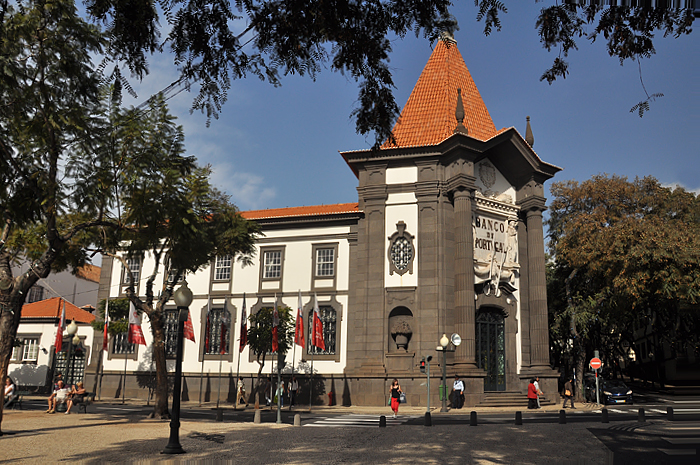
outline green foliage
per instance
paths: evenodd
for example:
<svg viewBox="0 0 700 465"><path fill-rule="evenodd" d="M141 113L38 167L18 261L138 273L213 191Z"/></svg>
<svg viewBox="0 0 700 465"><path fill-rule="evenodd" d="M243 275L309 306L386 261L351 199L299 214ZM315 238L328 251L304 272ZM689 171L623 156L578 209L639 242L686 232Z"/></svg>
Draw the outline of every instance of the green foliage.
<svg viewBox="0 0 700 465"><path fill-rule="evenodd" d="M693 322L685 333L679 322L683 308L696 308L700 301L700 197L679 187L673 189L661 186L655 178L647 177L630 182L624 177L599 175L580 184L575 181L554 183L551 188L554 198L550 205L549 232L549 248L554 260L548 270L548 289L553 339L562 351L572 334L590 355L593 348L607 348L609 355L621 354L623 341L634 342L633 326L653 321L654 329L662 339L681 341L689 336Z"/></svg>
<svg viewBox="0 0 700 465"><path fill-rule="evenodd" d="M118 298L109 301L109 320L108 332L110 335L114 335L126 332L128 330L129 300L126 298ZM101 319L93 321L92 326L94 329L99 331L104 328L106 300L103 300L98 303L97 311L101 318Z"/></svg>
<svg viewBox="0 0 700 465"><path fill-rule="evenodd" d="M273 314L273 308L269 307L263 307L249 317L250 323L248 330L248 345L255 355L259 363L264 364L265 356L271 352L272 342ZM293 312L291 308L287 307L278 308L279 319L280 321L278 329L279 353L287 353L292 346L293 342Z"/></svg>

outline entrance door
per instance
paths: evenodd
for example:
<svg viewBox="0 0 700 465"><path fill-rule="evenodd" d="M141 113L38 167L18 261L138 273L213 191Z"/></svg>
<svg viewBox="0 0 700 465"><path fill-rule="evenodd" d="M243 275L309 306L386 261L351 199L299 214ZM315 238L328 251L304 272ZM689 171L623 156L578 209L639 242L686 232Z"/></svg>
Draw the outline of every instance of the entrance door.
<svg viewBox="0 0 700 465"><path fill-rule="evenodd" d="M476 354L478 367L484 370L486 374L484 389L486 391L505 391L505 348L504 325L504 317L499 311L491 310L486 310L481 312L477 315L475 332L476 340Z"/></svg>

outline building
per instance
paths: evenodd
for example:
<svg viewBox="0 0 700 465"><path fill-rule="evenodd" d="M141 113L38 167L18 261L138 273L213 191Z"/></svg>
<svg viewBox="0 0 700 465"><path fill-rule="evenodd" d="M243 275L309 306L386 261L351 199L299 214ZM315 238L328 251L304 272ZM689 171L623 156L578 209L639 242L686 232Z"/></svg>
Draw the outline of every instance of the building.
<svg viewBox="0 0 700 465"><path fill-rule="evenodd" d="M96 319L94 315L59 297L55 297L24 305L16 339L19 343L13 350L8 369L8 374L21 389L49 390L54 375L60 372L68 383L72 384L83 379L86 367L89 362L90 352L93 342L94 332L90 324ZM80 342L74 345L69 335L64 331L61 347L57 353L55 345L58 325L64 308L66 325L74 320L78 327L76 334Z"/></svg>
<svg viewBox="0 0 700 465"><path fill-rule="evenodd" d="M95 307L97 300L98 286L101 270L98 265L86 264L79 268L75 274L69 271L52 272L48 277L40 279L30 290L25 302L31 303L55 297L64 298L81 308L85 308L89 311ZM30 262L25 262L13 267L14 276L29 272Z"/></svg>
<svg viewBox="0 0 700 465"><path fill-rule="evenodd" d="M246 347L239 357L237 346L244 297L248 315L276 303L295 309L300 292L307 330L315 295L319 301L328 348L323 352L307 348L287 355L284 370L309 374L311 359L323 393L333 392L336 403L384 406L391 379L399 378L411 405L426 405L428 394L418 365L422 357L433 356L431 403L438 404L437 347L442 335L460 334L462 343L446 355L448 375L459 374L466 383L466 406L481 404L485 392L524 393L530 377L540 376L543 392L557 392L557 373L550 369L542 212L546 209L543 184L561 169L541 160L532 148L534 140L528 123L525 139L513 127L497 130L453 39L445 39L436 46L394 129L395 143L387 142L379 149L341 153L358 182L358 203L244 212L246 218L259 222L265 235L259 242L256 266L244 267L220 256L208 269L186 278L195 295L191 309L198 343L186 342L183 369L189 397L205 382L229 394L236 372L250 377L259 368ZM105 363L105 386L116 390L121 369L128 374L150 370L148 348L119 345L111 348ZM124 272L119 261L104 260L100 297L123 295ZM201 341L216 341L221 320L230 317L234 324L221 357L219 348ZM129 265L138 277L150 273L148 256L129 258ZM129 395L140 395L135 382L126 385ZM217 378L220 359L225 380L220 388Z"/></svg>

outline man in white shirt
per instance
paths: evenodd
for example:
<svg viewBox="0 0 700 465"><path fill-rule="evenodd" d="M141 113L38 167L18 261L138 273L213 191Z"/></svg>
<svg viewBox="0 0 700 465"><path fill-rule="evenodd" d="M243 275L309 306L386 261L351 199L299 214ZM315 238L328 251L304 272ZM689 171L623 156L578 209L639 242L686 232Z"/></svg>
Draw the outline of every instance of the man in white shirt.
<svg viewBox="0 0 700 465"><path fill-rule="evenodd" d="M456 374L453 385L453 408L460 409L462 408L464 400L464 385L462 381Z"/></svg>
<svg viewBox="0 0 700 465"><path fill-rule="evenodd" d="M543 393L540 389L539 386L539 377L536 377L534 383L533 382L536 391L537 393L537 408L541 408L540 401L540 396L544 394Z"/></svg>
<svg viewBox="0 0 700 465"><path fill-rule="evenodd" d="M298 382L296 376L294 375L289 382L289 386L288 388L290 395L290 410L295 405L297 390L298 392Z"/></svg>
<svg viewBox="0 0 700 465"><path fill-rule="evenodd" d="M64 384L63 380L58 380L56 389L50 396L48 400L48 404L49 408L45 413L55 413L55 410L58 404L67 402L70 391Z"/></svg>

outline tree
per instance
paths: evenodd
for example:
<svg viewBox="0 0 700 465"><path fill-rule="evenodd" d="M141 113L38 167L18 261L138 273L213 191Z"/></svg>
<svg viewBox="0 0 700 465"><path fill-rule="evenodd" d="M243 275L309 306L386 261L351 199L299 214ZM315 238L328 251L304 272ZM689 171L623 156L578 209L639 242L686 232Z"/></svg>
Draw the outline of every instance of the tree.
<svg viewBox="0 0 700 465"><path fill-rule="evenodd" d="M272 353L273 308L267 307L263 307L249 317L251 324L248 330L248 345L251 351L255 354L259 369L256 380L255 399L256 409L259 405L261 392L264 387L261 377L267 355ZM279 320L278 333L279 349L278 354L282 355L287 353L293 343L293 324L292 319L293 311L288 307L278 308Z"/></svg>
<svg viewBox="0 0 700 465"><path fill-rule="evenodd" d="M104 169L111 179L119 179L112 187L119 193L115 199L121 212L119 217L120 233L108 237L107 246L116 252L107 253L122 262L129 275L129 285L125 290L126 296L139 312L147 315L153 337L153 355L156 371L156 387L153 417L169 418L168 403L168 386L165 344L165 304L171 299L175 284L188 273L193 273L210 264L217 255L229 255L249 264L254 251L254 242L259 230L257 224L244 220L227 197L209 184L210 168L197 166L193 157L184 156L182 127L176 126L161 95L151 100L150 108L145 112L135 109L124 112L117 112L113 119L118 134L110 135L101 147L108 146L112 156L112 171ZM144 287L137 293L134 280L127 264L127 257L147 253L154 259L153 268L147 278ZM96 179L87 183L108 181Z"/></svg>
<svg viewBox="0 0 700 465"><path fill-rule="evenodd" d="M5 378L21 314L21 309L30 288L41 278L47 277L52 270L76 269L88 259L87 246L97 242L94 234L99 218L89 216L80 208L66 162L68 153L76 147L89 144L96 129L92 115L99 114L100 80L92 66L90 56L101 52L104 41L97 28L80 19L71 2L34 2L26 8L14 8L3 1L0 18L0 170L0 212L2 219L0 234L0 374ZM13 277L12 263L20 259L31 262L29 272ZM0 423L2 419L2 409L0 405Z"/></svg>
<svg viewBox="0 0 700 465"><path fill-rule="evenodd" d="M624 177L599 175L580 184L575 181L554 183L551 189L554 198L550 206L549 231L549 248L554 260L550 274L550 294L555 335L566 340L573 336L577 378L581 379L585 357L591 355L594 347L607 349L611 358L623 353L623 347L634 343L633 326L635 322L652 320L659 337L685 343L692 334L679 322L688 309L700 303L700 197L679 187L663 188L655 178L647 177L630 182ZM566 329L573 328L573 334Z"/></svg>
<svg viewBox="0 0 700 465"><path fill-rule="evenodd" d="M0 205L3 221L0 237L0 372L5 377L23 306L29 288L52 271L67 269L76 270L96 252L121 250L122 241L128 241L127 253L150 251L157 255L157 266L149 280L144 300L135 295L133 286L126 291L131 301L151 318L159 380L155 415L167 416L167 374L162 349L162 305L172 296L172 286L164 283L159 298L154 300L154 283L157 272L173 273L176 282L184 273L197 270L217 254L229 254L249 261L257 226L244 220L225 195L208 185L209 167L198 167L194 157L183 156L183 133L169 114L162 98L153 98L146 109L124 111L119 108L120 80L108 90L99 69L95 70L90 57L101 54L105 40L98 29L79 18L71 0L21 2L16 9L3 3L0 43L0 167ZM18 260L31 261L30 271L16 277L12 273L12 263Z"/></svg>

